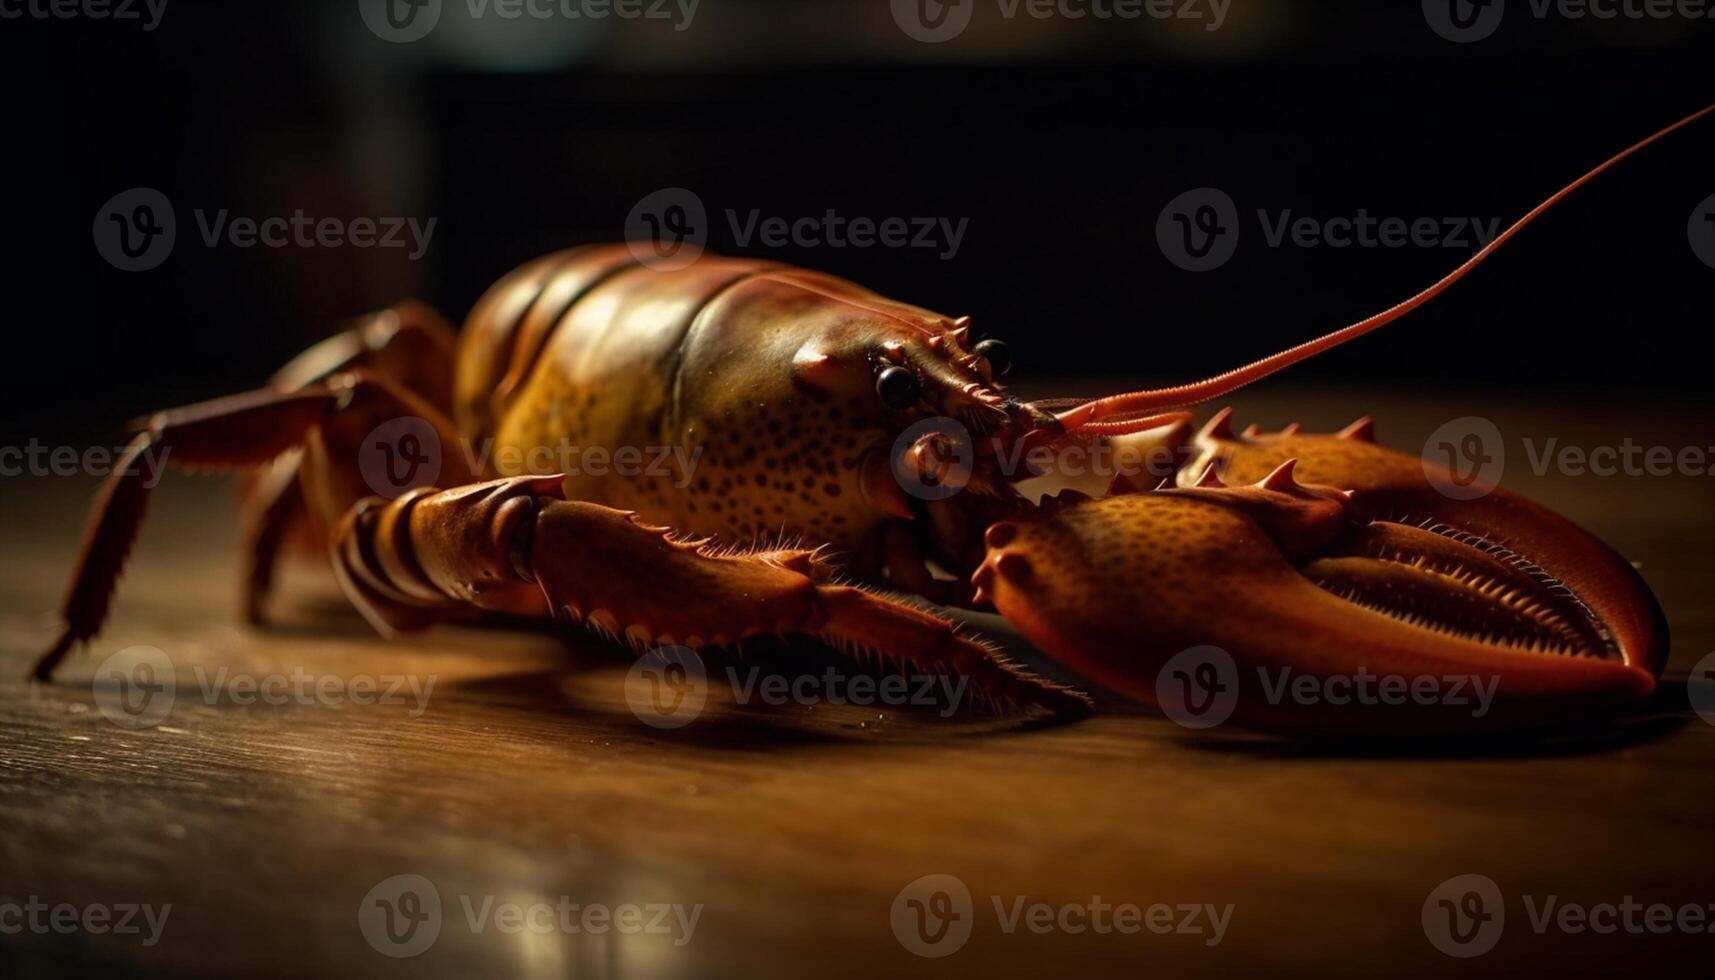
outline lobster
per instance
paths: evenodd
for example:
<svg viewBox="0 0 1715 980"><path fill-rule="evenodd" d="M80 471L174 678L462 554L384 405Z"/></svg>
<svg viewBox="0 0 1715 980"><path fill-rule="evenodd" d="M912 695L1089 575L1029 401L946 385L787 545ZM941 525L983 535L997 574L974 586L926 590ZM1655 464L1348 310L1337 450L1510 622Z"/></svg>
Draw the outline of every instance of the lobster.
<svg viewBox="0 0 1715 980"><path fill-rule="evenodd" d="M888 299L846 280L777 263L709 254L661 268L640 243L578 248L537 259L504 277L476 303L461 333L427 307L407 301L307 350L256 391L150 415L97 497L63 612L63 628L33 672L45 681L70 650L98 634L162 463L253 474L245 494L245 609L259 620L283 544L301 528L325 548L345 595L384 636L475 612L578 623L641 651L660 645L728 647L760 634L807 636L890 667L960 674L993 705L1071 718L1092 707L1084 692L1031 673L937 610L895 594L996 611L1052 659L1120 693L1160 707L1167 674L1189 653L1212 647L1228 664L1237 724L1282 732L1405 734L1528 729L1595 719L1648 697L1666 659L1666 620L1650 591L1626 560L1568 520L1498 486L1455 497L1439 492L1436 464L1381 447L1367 418L1337 433L1233 431L1228 409L1196 429L1187 410L1403 317L1452 285L1547 209L1624 158L1711 111L1711 105L1631 146L1546 199L1437 283L1386 311L1259 361L1195 383L1087 400L1021 401L997 380L1011 360L999 340L974 341L970 322ZM1118 475L1101 498L1068 490L1035 500L1017 485L1042 473L1041 454L1155 433L1177 462L1155 487ZM1434 696L1403 704L1271 698L1258 685L1274 669L1325 681L1358 673L1410 676L1436 694L1464 677L1494 677L1494 706L1479 719ZM442 453L429 478L379 495L363 454L376 432L403 421L416 428L386 452L482 443L493 453ZM550 446L673 447L670 464L636 473L564 467L532 451Z"/></svg>

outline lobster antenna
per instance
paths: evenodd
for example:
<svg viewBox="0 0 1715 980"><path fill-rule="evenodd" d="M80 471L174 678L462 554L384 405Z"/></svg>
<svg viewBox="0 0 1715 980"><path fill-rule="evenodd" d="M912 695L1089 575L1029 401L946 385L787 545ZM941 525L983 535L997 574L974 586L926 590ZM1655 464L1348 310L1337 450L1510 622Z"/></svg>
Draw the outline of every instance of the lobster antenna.
<svg viewBox="0 0 1715 980"><path fill-rule="evenodd" d="M1121 394L1085 402L1056 416L1067 430L1079 429L1104 420L1170 408L1185 407L1222 396L1297 363L1352 340L1405 316L1453 285L1528 224L1570 194L1631 155L1715 110L1715 104L1710 104L1626 148L1553 194L1519 219L1446 276L1410 298L1372 316L1257 361L1199 381L1176 386Z"/></svg>

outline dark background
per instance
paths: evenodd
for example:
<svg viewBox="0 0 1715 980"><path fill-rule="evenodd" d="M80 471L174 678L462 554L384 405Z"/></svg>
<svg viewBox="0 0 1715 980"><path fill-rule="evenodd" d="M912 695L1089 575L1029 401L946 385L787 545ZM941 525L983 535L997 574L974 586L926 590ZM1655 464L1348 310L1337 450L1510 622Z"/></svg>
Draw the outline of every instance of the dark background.
<svg viewBox="0 0 1715 980"><path fill-rule="evenodd" d="M813 266L950 314L974 314L979 331L1012 341L1023 372L1183 379L1223 368L1390 305L1458 263L1464 249L1264 248L1253 213L1514 217L1612 152L1715 97L1715 22L1539 21L1517 0L1493 38L1459 46L1434 34L1416 1L1346 5L1235 0L1220 32L1177 21L1006 21L981 0L967 32L941 46L909 40L881 0L702 0L689 31L661 22L468 22L454 0L429 40L388 45L364 28L355 1L267 3L170 1L155 32L127 22L0 20L8 125L7 325L6 438L102 435L144 410L257 385L283 359L353 316L414 294L459 320L488 283L522 261L567 244L619 239L633 204L662 186L694 189L713 217L711 247ZM1704 120L1576 195L1447 296L1375 337L1295 370L1297 379L1589 393L1700 389L1709 366L1715 271L1698 262L1685 237L1691 210L1715 188L1715 120ZM413 263L398 249L204 247L191 211L227 207L236 215L437 217L429 252ZM723 209L774 216L935 216L970 219L963 246L950 262L925 249L734 247ZM1170 198L1198 185L1225 189L1246 218L1237 256L1219 270L1194 275L1169 264L1154 242L1155 219ZM140 185L163 190L178 211L178 247L159 269L129 274L107 265L91 243L92 218L114 193Z"/></svg>

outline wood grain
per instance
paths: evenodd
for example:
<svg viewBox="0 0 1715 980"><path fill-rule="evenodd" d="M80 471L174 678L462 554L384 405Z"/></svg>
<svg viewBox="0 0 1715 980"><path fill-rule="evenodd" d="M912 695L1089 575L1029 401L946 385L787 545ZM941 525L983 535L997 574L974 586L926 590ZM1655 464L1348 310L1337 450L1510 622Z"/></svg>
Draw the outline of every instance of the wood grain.
<svg viewBox="0 0 1715 980"><path fill-rule="evenodd" d="M590 641L522 631L445 628L390 642L374 637L315 568L293 569L270 628L244 627L235 616L236 548L229 488L218 479L168 478L105 635L51 687L19 681L33 651L47 640L92 480L6 477L0 519L0 901L173 903L158 945L112 935L0 935L5 975L53 975L114 968L189 975L540 976L1061 975L1076 971L1191 977L1266 971L1281 975L1602 972L1707 964L1715 935L1536 935L1521 899L1715 903L1710 847L1715 730L1686 708L1684 675L1715 643L1708 601L1715 530L1709 476L1570 478L1509 458L1508 483L1583 522L1639 563L1667 606L1676 638L1668 682L1651 710L1596 731L1542 741L1400 747L1288 743L1233 734L1195 735L1145 713L1120 709L1065 728L834 706L746 707L717 698L694 724L670 732L640 724L625 702L626 659ZM1706 406L1541 404L1483 397L1480 408L1507 433L1578 444L1702 445L1712 429ZM500 902L679 903L703 906L693 938L473 932L459 897ZM1003 932L993 903L1231 903L1231 925L1217 946L1196 935ZM1279 388L1244 402L1239 415L1275 428L1295 416L1320 429L1375 410L1386 442L1413 450L1440 421L1475 410L1472 401ZM1491 876L1508 896L1506 933L1492 954L1460 964L1429 945L1419 918L1426 895L1444 879L1470 871ZM177 667L174 709L159 727L127 731L98 711L90 679L102 657L137 643L166 650ZM389 960L365 943L356 914L372 885L404 872L432 880L445 906L439 940L419 958ZM889 909L904 886L931 872L957 875L975 896L971 941L945 960L914 957L893 936ZM435 682L424 712L407 704L241 704L231 679L296 671L312 677L404 675ZM740 665L816 664L814 651L781 651ZM199 684L224 666L226 685L208 702Z"/></svg>

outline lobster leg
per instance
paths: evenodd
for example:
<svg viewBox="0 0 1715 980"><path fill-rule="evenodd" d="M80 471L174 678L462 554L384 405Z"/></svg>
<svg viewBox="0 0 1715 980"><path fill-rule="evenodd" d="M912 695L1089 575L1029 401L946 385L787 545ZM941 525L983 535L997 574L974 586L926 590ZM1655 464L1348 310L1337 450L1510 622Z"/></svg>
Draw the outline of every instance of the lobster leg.
<svg viewBox="0 0 1715 980"><path fill-rule="evenodd" d="M457 444L451 423L419 398L383 379L359 375L342 375L292 393L265 389L158 413L150 417L116 464L93 504L76 568L62 609L63 629L54 643L38 660L32 675L46 681L73 646L95 636L107 616L116 584L145 517L150 491L164 462L196 471L243 472L259 466L296 447L306 447L300 482L314 516L329 524L354 502L367 494L355 455L364 435L387 419L419 417L435 427L445 445ZM445 453L440 472L456 480L470 479L461 453Z"/></svg>
<svg viewBox="0 0 1715 980"><path fill-rule="evenodd" d="M318 343L289 362L271 378L267 387L284 392L302 391L341 373L357 371L384 378L411 392L444 413L450 413L455 341L452 326L430 307L409 301L366 317L355 326ZM311 522L300 489L298 456L281 456L245 487L243 510L245 573L242 583L242 606L249 622L261 623L282 545Z"/></svg>
<svg viewBox="0 0 1715 980"><path fill-rule="evenodd" d="M950 622L888 597L837 582L816 552L806 550L732 551L673 536L667 529L643 524L630 512L563 499L558 476L504 479L440 492L421 491L387 502L372 498L351 509L335 542L337 572L364 613L384 628L414 626L436 611L465 604L503 612L548 615L589 626L642 651L655 645L726 646L758 634L811 635L843 651L894 667L963 675L978 693L995 704L1042 707L1061 715L1084 713L1089 703L1075 691L1042 680L1006 662L991 646L958 632Z"/></svg>
<svg viewBox="0 0 1715 980"><path fill-rule="evenodd" d="M282 548L289 536L309 520L300 487L301 457L289 451L258 472L254 484L247 488L243 504L243 553L246 572L243 579L241 603L246 620L254 624L265 622L264 606L272 590L275 571Z"/></svg>
<svg viewBox="0 0 1715 980"><path fill-rule="evenodd" d="M455 345L455 330L438 312L419 302L406 301L363 318L355 326L317 343L292 359L270 378L267 388L295 392L326 381L338 374L358 371L385 378L446 413L451 412Z"/></svg>

